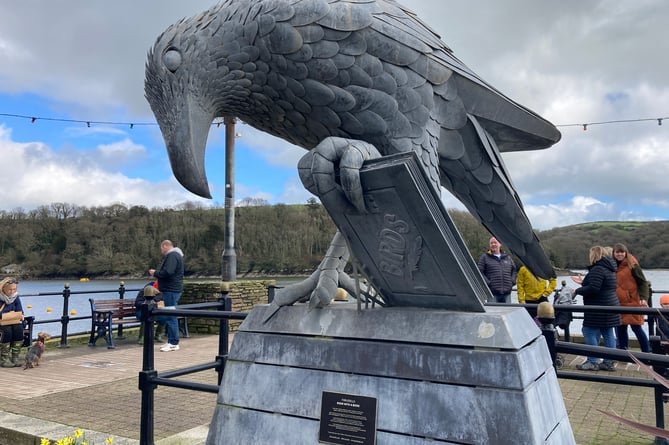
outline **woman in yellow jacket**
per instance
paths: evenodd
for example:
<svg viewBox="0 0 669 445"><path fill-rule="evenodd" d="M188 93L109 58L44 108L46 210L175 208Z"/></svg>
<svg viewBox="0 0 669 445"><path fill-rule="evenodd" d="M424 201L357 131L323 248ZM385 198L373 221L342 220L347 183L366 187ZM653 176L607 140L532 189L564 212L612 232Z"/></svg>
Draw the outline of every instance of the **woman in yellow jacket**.
<svg viewBox="0 0 669 445"><path fill-rule="evenodd" d="M518 272L517 281L517 292L519 304L538 304L544 301L548 301L548 297L552 294L556 286L556 278L552 277L548 280L536 277L523 265ZM536 308L526 308L532 317L536 317Z"/></svg>

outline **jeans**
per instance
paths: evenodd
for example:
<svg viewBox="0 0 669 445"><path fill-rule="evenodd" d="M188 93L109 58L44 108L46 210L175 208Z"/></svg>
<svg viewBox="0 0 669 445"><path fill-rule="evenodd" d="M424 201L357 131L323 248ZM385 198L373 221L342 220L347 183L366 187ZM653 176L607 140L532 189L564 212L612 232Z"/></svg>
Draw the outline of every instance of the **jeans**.
<svg viewBox="0 0 669 445"><path fill-rule="evenodd" d="M179 331L178 320L176 316L162 316L159 321L163 322L166 326L168 343L175 345L179 344ZM181 292L162 292L163 300L165 304L165 310L170 308L175 309L181 295Z"/></svg>
<svg viewBox="0 0 669 445"><path fill-rule="evenodd" d="M511 295L512 294L509 293L505 294L493 294L496 303L510 303L511 301Z"/></svg>
<svg viewBox="0 0 669 445"><path fill-rule="evenodd" d="M585 344L593 346L599 346L600 338L604 338L604 346L616 349L616 341L613 327L607 328L600 328L596 327L582 326L582 333L584 338ZM599 361L597 357L587 357L587 360L595 364ZM611 362L613 361L605 358L604 363Z"/></svg>
<svg viewBox="0 0 669 445"><path fill-rule="evenodd" d="M646 334L643 330L641 325L629 325L634 333L639 343L640 348L642 352L650 352L650 347L648 338ZM618 348L626 350L629 346L628 325L621 325L617 327Z"/></svg>

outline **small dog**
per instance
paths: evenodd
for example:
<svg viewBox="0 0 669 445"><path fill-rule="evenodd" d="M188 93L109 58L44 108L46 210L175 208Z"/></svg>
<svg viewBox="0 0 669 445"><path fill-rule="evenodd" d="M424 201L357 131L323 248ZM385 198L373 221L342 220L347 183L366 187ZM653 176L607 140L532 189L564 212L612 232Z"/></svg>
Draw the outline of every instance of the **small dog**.
<svg viewBox="0 0 669 445"><path fill-rule="evenodd" d="M39 366L44 350L44 342L52 337L48 334L43 332L39 332L37 338L33 343L31 347L26 354L25 359L25 364L23 369L34 368L35 366Z"/></svg>

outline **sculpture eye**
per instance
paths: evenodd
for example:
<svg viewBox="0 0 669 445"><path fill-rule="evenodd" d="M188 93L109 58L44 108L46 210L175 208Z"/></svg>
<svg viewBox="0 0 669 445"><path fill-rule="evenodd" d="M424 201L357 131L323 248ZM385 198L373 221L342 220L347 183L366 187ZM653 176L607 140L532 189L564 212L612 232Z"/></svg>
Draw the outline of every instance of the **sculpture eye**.
<svg viewBox="0 0 669 445"><path fill-rule="evenodd" d="M182 59L180 52L174 49L170 49L164 53L163 58L163 62L168 70L174 73L179 67L181 65Z"/></svg>

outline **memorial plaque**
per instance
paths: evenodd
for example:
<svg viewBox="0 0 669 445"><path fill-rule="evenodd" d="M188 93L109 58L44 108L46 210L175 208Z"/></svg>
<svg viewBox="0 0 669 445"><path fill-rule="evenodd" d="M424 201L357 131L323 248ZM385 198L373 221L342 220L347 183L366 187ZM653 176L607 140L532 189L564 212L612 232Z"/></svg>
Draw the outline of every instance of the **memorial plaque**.
<svg viewBox="0 0 669 445"><path fill-rule="evenodd" d="M322 396L320 425L319 432L319 443L338 445L376 445L377 398L358 395L323 391Z"/></svg>
<svg viewBox="0 0 669 445"><path fill-rule="evenodd" d="M428 179L414 151L367 161L360 172L364 198L368 213L360 213L351 205L345 210L324 200L323 204L347 241L354 256L358 259L363 273L379 291L381 297L388 306L415 306L475 312L485 312L483 304L490 292L459 233Z"/></svg>

